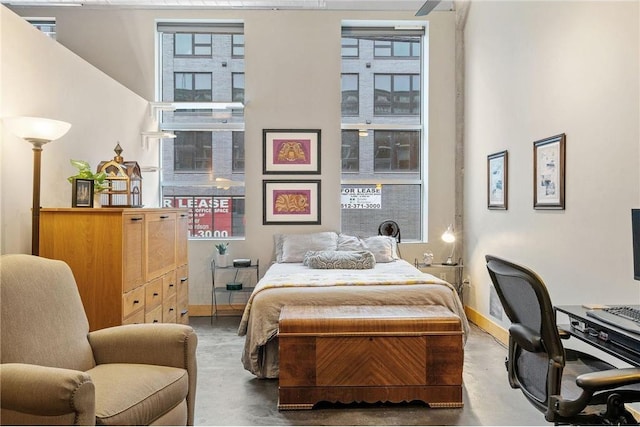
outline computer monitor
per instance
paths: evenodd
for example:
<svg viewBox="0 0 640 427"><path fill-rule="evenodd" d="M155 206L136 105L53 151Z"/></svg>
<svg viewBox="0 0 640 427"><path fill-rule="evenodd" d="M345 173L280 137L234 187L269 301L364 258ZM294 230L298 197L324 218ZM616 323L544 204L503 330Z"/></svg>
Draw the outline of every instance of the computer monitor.
<svg viewBox="0 0 640 427"><path fill-rule="evenodd" d="M636 209L632 209L632 230L633 252L634 274L634 279L640 281L640 208Z"/></svg>

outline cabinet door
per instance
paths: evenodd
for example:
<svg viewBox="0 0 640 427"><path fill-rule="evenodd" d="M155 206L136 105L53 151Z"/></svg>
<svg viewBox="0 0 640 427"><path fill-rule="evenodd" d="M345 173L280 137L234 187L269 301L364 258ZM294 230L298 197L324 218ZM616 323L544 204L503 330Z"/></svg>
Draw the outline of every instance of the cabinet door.
<svg viewBox="0 0 640 427"><path fill-rule="evenodd" d="M185 212L179 212L177 220L176 255L176 265L179 266L184 265L188 263L188 238L189 234L188 227L188 214Z"/></svg>
<svg viewBox="0 0 640 427"><path fill-rule="evenodd" d="M137 287L142 285L145 281L144 277L145 273L144 268L144 248L145 218L144 214L125 214L123 218L123 287L122 292L127 292Z"/></svg>
<svg viewBox="0 0 640 427"><path fill-rule="evenodd" d="M153 279L175 269L176 263L176 211L171 212L154 212L145 214L147 251L146 274L147 281Z"/></svg>

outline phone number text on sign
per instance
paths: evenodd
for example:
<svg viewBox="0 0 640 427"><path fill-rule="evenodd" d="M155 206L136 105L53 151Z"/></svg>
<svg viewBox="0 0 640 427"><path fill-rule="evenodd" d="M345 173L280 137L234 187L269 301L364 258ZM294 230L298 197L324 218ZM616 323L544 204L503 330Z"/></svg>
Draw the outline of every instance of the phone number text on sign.
<svg viewBox="0 0 640 427"><path fill-rule="evenodd" d="M358 188L354 187L346 187L341 189L341 209L382 209L381 196L381 188L373 187Z"/></svg>

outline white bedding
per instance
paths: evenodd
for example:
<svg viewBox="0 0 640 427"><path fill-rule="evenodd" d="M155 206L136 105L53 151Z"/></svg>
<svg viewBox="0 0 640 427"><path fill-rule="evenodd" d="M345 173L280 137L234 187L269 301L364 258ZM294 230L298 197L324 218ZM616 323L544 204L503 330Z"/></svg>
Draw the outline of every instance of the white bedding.
<svg viewBox="0 0 640 427"><path fill-rule="evenodd" d="M242 360L245 369L260 378L277 378L279 373L277 335L280 311L283 305L443 305L461 318L465 341L469 328L462 304L453 286L448 283L429 274L421 272L403 259L387 263L376 263L375 268L370 270L320 269L312 269L300 263L276 263L271 266L256 286L247 303L238 331L239 336L246 336Z"/></svg>

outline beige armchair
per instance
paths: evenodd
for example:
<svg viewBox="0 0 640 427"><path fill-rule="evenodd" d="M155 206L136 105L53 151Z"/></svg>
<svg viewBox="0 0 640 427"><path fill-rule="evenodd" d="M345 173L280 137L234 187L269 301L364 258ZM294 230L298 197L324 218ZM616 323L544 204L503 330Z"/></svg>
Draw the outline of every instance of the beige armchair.
<svg viewBox="0 0 640 427"><path fill-rule="evenodd" d="M195 397L197 336L190 326L175 324L146 324L119 326L91 332L71 269L65 262L21 254L0 256L1 349L0 381L1 423L12 425L22 424L41 425L193 425Z"/></svg>

